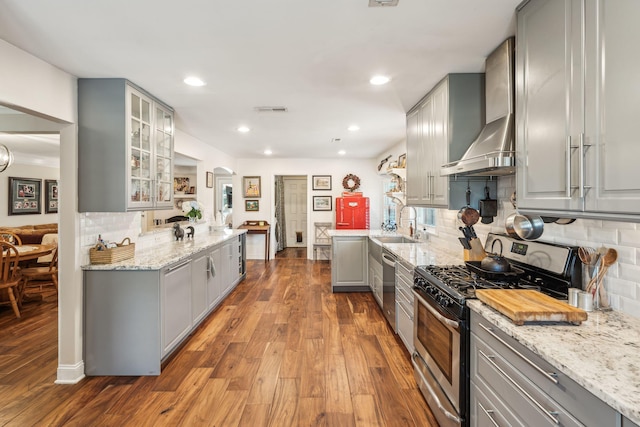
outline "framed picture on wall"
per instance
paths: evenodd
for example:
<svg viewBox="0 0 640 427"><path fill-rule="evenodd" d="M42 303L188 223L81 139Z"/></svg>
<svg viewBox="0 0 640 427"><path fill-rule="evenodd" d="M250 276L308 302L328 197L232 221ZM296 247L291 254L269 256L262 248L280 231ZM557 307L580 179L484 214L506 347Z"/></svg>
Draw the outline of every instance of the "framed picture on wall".
<svg viewBox="0 0 640 427"><path fill-rule="evenodd" d="M332 196L313 196L313 211L331 211L332 209Z"/></svg>
<svg viewBox="0 0 640 427"><path fill-rule="evenodd" d="M8 215L41 214L41 188L42 180L40 179L9 177L9 198Z"/></svg>
<svg viewBox="0 0 640 427"><path fill-rule="evenodd" d="M313 175L312 178L313 182L312 183L312 189L315 190L331 190L332 184L331 175Z"/></svg>
<svg viewBox="0 0 640 427"><path fill-rule="evenodd" d="M261 185L259 176L243 176L243 182L244 198L261 198Z"/></svg>
<svg viewBox="0 0 640 427"><path fill-rule="evenodd" d="M245 210L248 211L259 211L259 200L245 200Z"/></svg>
<svg viewBox="0 0 640 427"><path fill-rule="evenodd" d="M214 178L213 172L206 172L206 187L209 188L213 188L213 184Z"/></svg>
<svg viewBox="0 0 640 427"><path fill-rule="evenodd" d="M45 180L45 213L58 213L58 180Z"/></svg>

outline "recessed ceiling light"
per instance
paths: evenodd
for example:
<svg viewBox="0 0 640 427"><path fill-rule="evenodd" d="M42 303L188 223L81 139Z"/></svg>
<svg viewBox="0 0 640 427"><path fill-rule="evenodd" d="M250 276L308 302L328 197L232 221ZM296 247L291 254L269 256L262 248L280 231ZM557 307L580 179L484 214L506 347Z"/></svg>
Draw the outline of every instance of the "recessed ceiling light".
<svg viewBox="0 0 640 427"><path fill-rule="evenodd" d="M338 154L341 155L345 155L346 153L346 151L345 150L342 150L338 151Z"/></svg>
<svg viewBox="0 0 640 427"><path fill-rule="evenodd" d="M390 78L386 76L378 75L376 76L375 76L370 79L370 83L373 85L383 85L389 82L390 80Z"/></svg>
<svg viewBox="0 0 640 427"><path fill-rule="evenodd" d="M185 84L198 87L206 85L204 81L197 77L193 76L190 76L186 78L185 77L184 82Z"/></svg>
<svg viewBox="0 0 640 427"><path fill-rule="evenodd" d="M347 128L348 130L354 132L352 131L356 131L360 130L360 127L356 125L352 125Z"/></svg>
<svg viewBox="0 0 640 427"><path fill-rule="evenodd" d="M270 155L272 154L272 150L268 149L265 149L264 152L265 155Z"/></svg>
<svg viewBox="0 0 640 427"><path fill-rule="evenodd" d="M237 131L242 133L246 133L250 131L250 128L246 126L239 126L237 129Z"/></svg>

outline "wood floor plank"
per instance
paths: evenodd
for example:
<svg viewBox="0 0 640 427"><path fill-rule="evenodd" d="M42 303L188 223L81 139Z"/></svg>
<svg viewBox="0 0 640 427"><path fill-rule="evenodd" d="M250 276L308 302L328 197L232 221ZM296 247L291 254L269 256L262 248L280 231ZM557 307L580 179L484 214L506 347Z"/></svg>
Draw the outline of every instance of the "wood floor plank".
<svg viewBox="0 0 640 427"><path fill-rule="evenodd" d="M382 416L379 410L374 396L369 394L357 394L352 397L354 410L355 425L359 427L384 427L385 425L382 419Z"/></svg>
<svg viewBox="0 0 640 427"><path fill-rule="evenodd" d="M297 422L299 387L299 379L291 378L279 378L274 396L268 423L268 426L277 427L281 427L290 426L295 427Z"/></svg>
<svg viewBox="0 0 640 427"><path fill-rule="evenodd" d="M262 360L248 398L248 403L272 403L274 392L277 384L280 366L282 361L285 345L283 342L271 342L268 345Z"/></svg>
<svg viewBox="0 0 640 427"><path fill-rule="evenodd" d="M330 354L325 356L327 357L327 366L325 370L326 382L326 408L327 412L349 414L353 414L353 407L351 399L351 394L345 360L343 355Z"/></svg>
<svg viewBox="0 0 640 427"><path fill-rule="evenodd" d="M278 257L276 261L248 260L248 276L201 325L163 368L162 375L155 377L89 377L74 385L56 385L57 353L57 294L49 291L45 298L24 304L22 320L17 321L10 308L0 307L0 390L3 400L0 410L0 426L154 426L165 425L188 426L241 426L261 427L269 425L320 426L437 426L433 416L416 386L408 354L387 323L371 293L331 293L331 262Z"/></svg>

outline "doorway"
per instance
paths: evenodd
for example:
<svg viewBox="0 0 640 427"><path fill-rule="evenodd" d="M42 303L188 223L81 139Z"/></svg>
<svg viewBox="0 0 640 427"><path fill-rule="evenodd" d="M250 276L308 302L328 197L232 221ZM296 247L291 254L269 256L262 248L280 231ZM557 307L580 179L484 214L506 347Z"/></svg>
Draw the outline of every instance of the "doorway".
<svg viewBox="0 0 640 427"><path fill-rule="evenodd" d="M307 227L308 223L307 182L307 176L301 175L293 176L276 176L276 195L275 199L276 225L277 252L286 248L306 248L308 245Z"/></svg>

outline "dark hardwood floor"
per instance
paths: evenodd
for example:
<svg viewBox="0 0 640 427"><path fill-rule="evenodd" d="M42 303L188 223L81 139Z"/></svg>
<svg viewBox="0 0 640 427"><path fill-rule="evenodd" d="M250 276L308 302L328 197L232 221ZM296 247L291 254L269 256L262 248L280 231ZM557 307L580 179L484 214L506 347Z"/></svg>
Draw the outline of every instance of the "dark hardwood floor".
<svg viewBox="0 0 640 427"><path fill-rule="evenodd" d="M7 426L237 426L437 426L415 383L408 353L388 326L372 295L365 293L332 293L330 287L330 262L279 257L271 262L249 261L247 277L197 330L157 377L90 377L74 385L54 385L57 363L57 299L54 291L45 292L42 300L24 303L22 320L16 320L9 306L0 306L0 425Z"/></svg>

